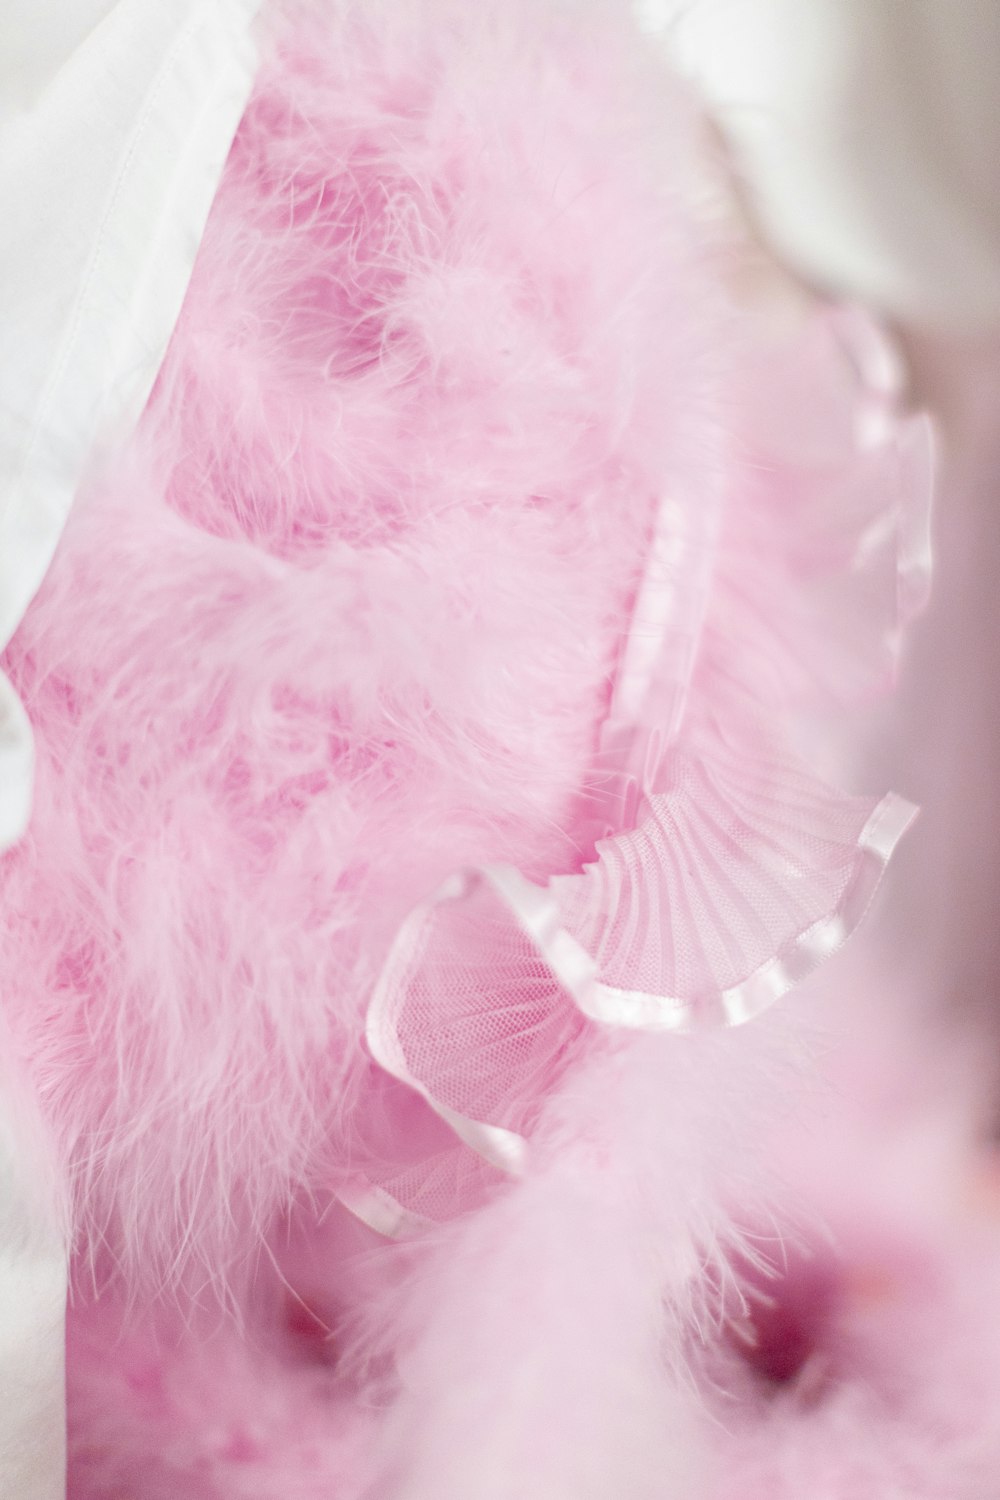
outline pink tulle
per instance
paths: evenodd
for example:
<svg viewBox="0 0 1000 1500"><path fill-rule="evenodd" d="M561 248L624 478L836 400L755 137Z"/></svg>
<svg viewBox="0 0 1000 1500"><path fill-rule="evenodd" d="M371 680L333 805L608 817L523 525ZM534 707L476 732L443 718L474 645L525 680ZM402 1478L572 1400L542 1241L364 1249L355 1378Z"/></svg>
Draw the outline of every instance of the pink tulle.
<svg viewBox="0 0 1000 1500"><path fill-rule="evenodd" d="M671 503L660 507L620 655L594 767L595 807L586 809L578 832L585 848L588 815L604 834L580 872L553 877L544 894L512 874L458 877L414 912L399 933L369 1010L368 1039L374 1056L452 1126L464 1143L499 1170L523 1170L525 1137L540 1100L578 1047L583 1016L604 1024L675 1031L706 1023L739 1024L759 1014L834 952L861 918L913 809L899 798L849 798L823 784L796 753L798 716L824 698L839 704L863 695L891 668L901 625L922 601L927 572L925 538L929 452L926 426L893 419L871 380L872 336L859 318L840 318L788 345L761 370L740 440L754 467L732 472L734 491L690 516ZM788 420L791 373L797 378L796 406L812 424L789 455L761 396L781 392ZM850 679L836 622L838 589L855 632L867 625L868 683L852 656ZM491 1176L468 1169L469 1203L484 1193ZM862 338L868 364L853 379L849 353ZM385 1205L352 1197L355 1208L384 1220ZM737 360L734 380L754 384ZM403 1209L415 1206L412 1179Z"/></svg>

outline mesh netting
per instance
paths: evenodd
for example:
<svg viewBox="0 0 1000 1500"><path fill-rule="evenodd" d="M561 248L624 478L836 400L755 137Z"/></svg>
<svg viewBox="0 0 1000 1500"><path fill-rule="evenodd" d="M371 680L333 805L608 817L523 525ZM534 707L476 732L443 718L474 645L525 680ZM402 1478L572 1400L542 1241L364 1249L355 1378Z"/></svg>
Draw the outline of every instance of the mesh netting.
<svg viewBox="0 0 1000 1500"><path fill-rule="evenodd" d="M789 759L761 755L759 744L746 752L717 736L706 751L676 754L669 763L669 783L646 800L638 827L601 843L597 861L579 877L564 877L553 884L569 931L596 960L600 979L605 985L666 997L700 997L738 985L813 924L837 911L865 854L858 845L876 803L833 792Z"/></svg>
<svg viewBox="0 0 1000 1500"><path fill-rule="evenodd" d="M464 1144L418 1093L382 1070L373 1067L354 1124L354 1150L350 1166L356 1178L408 1216L443 1223L480 1204L506 1179L505 1174ZM362 1217L374 1217L375 1209Z"/></svg>
<svg viewBox="0 0 1000 1500"><path fill-rule="evenodd" d="M470 876L459 898L429 904L409 928L390 963L370 1026L376 1026L375 1051L396 1073L416 1080L438 1103L460 1115L524 1134L531 1128L533 1112L564 1070L585 1023L543 959L484 876Z"/></svg>

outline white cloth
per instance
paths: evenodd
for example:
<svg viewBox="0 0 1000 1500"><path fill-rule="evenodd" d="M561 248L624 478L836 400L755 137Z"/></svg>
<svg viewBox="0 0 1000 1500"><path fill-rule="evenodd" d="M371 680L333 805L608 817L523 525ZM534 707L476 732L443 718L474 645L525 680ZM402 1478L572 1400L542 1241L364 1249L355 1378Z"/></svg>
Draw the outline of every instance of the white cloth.
<svg viewBox="0 0 1000 1500"><path fill-rule="evenodd" d="M33 1104L6 1066L0 1065L0 1495L19 1500L60 1500L64 1493L65 1448L64 1331L66 1293L66 1256L60 1226L59 1185L52 1170ZM11 1052L0 1026L5 1064Z"/></svg>
<svg viewBox="0 0 1000 1500"><path fill-rule="evenodd" d="M88 455L138 416L179 310L204 220L249 86L253 66L248 26L258 0L50 0L15 0L0 24L0 324L0 647L9 640L46 570ZM0 700L0 843L9 843L22 829L28 812L25 725L7 690ZM79 40L66 57L66 37Z"/></svg>
<svg viewBox="0 0 1000 1500"><path fill-rule="evenodd" d="M251 22L260 0L0 0L0 649L9 640L44 576L84 469L95 449L126 433L147 397L181 304L210 203L252 82ZM19 1500L57 1500L64 1494L63 1316L67 1274L54 1177L34 1109L15 1079L0 1077L0 1495ZM0 678L0 851L22 833L31 807L31 739L26 716L8 682Z"/></svg>
<svg viewBox="0 0 1000 1500"><path fill-rule="evenodd" d="M996 0L635 0L649 29L661 32L704 91L718 122L732 143L761 226L780 257L818 286L857 298L908 324L974 332L1000 328L1000 112L996 103L1000 63L1000 3Z"/></svg>

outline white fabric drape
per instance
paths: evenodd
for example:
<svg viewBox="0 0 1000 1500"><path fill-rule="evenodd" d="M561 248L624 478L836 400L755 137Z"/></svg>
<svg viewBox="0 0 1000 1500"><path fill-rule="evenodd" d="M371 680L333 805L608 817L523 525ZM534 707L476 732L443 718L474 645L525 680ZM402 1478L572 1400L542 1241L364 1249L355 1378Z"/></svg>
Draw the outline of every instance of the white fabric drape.
<svg viewBox="0 0 1000 1500"><path fill-rule="evenodd" d="M996 0L634 0L649 29L660 32L702 88L734 150L762 229L781 258L820 287L857 298L906 323L969 332L1000 329L1000 109L996 99L1000 68L1000 5Z"/></svg>
<svg viewBox="0 0 1000 1500"><path fill-rule="evenodd" d="M10 639L48 568L79 481L94 450L121 437L142 410L180 307L207 214L254 72L251 22L260 0L4 0L0 7L0 648ZM65 1254L57 1207L58 1187L46 1165L43 1133L17 1079L0 1077L0 1494L21 1500L57 1500L64 1492L63 1315L66 1285ZM22 833L31 808L31 742L28 721L8 682L0 678L0 850Z"/></svg>

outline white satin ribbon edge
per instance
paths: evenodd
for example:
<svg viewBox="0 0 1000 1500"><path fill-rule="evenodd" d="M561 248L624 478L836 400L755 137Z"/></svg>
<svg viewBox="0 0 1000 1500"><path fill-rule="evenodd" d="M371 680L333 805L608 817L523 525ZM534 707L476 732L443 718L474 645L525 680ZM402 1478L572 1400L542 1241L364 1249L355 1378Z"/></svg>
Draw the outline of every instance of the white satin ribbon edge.
<svg viewBox="0 0 1000 1500"><path fill-rule="evenodd" d="M888 794L876 807L857 840L858 859L852 876L836 908L790 939L781 950L744 980L725 990L697 997L660 997L640 991L619 989L597 982L582 1003L575 993L573 997L589 1018L603 1025L622 1029L684 1033L712 1021L731 1027L740 1026L762 1014L839 949L864 918L875 895L893 851L918 813L913 804L895 794Z"/></svg>

